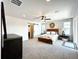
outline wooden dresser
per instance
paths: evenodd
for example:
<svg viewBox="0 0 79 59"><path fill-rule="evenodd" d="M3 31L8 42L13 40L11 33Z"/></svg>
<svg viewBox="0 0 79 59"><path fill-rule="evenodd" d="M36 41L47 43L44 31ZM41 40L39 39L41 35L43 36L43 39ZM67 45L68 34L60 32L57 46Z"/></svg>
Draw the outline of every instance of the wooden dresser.
<svg viewBox="0 0 79 59"><path fill-rule="evenodd" d="M22 59L22 37L18 35L14 34L8 34L7 37L8 38L4 40L4 45L1 50L1 59Z"/></svg>

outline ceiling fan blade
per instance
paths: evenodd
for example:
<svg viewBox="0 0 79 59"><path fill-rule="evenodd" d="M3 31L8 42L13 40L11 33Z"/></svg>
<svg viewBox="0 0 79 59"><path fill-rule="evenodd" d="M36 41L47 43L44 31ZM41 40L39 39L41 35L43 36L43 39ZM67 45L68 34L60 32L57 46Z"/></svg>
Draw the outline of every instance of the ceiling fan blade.
<svg viewBox="0 0 79 59"><path fill-rule="evenodd" d="M47 17L45 16L39 16L32 19L38 19L45 20L49 20L45 18Z"/></svg>
<svg viewBox="0 0 79 59"><path fill-rule="evenodd" d="M45 20L52 20L50 18L46 18Z"/></svg>
<svg viewBox="0 0 79 59"><path fill-rule="evenodd" d="M46 18L46 16L40 16L42 17L41 20L47 19Z"/></svg>

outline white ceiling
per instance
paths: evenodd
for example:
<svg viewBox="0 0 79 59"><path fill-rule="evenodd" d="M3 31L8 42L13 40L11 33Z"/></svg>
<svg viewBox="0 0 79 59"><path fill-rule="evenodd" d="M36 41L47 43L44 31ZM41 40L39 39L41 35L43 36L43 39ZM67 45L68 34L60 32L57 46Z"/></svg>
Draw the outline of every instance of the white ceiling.
<svg viewBox="0 0 79 59"><path fill-rule="evenodd" d="M78 6L77 8L78 1L76 0L51 0L50 2L46 2L46 0L19 0L23 2L22 3L21 6L18 6L12 3L11 4L11 0L4 0L5 8L6 15L13 16L14 17L23 18L29 20L35 20L31 18L34 18L41 15L45 15L50 18L52 18L52 20L56 20L70 18L76 16L77 14Z"/></svg>

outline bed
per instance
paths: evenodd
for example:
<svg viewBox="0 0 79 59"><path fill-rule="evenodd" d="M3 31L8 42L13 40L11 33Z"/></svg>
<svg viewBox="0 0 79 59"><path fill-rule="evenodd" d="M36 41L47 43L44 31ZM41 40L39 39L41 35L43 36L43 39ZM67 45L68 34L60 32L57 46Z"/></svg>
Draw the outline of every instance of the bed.
<svg viewBox="0 0 79 59"><path fill-rule="evenodd" d="M58 38L58 33L59 33L58 29L54 30L56 29L49 29L51 30L47 30L47 33L39 36L38 39L38 41L44 42L49 44L53 44Z"/></svg>

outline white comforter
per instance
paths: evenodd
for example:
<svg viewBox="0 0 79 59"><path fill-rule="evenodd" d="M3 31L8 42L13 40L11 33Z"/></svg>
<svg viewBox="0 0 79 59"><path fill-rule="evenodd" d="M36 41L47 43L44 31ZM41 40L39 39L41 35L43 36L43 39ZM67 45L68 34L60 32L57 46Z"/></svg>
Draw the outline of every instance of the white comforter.
<svg viewBox="0 0 79 59"><path fill-rule="evenodd" d="M58 38L58 34L50 34L52 35L48 34L45 34L40 36L46 36L51 38L54 43Z"/></svg>

